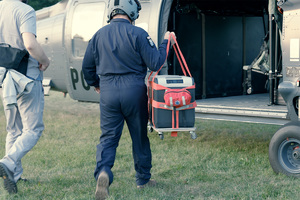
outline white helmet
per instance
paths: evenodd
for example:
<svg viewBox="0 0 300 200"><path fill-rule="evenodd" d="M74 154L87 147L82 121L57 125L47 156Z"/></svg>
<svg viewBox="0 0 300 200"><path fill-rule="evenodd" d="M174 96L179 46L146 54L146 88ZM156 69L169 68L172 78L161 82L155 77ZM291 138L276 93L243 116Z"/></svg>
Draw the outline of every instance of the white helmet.
<svg viewBox="0 0 300 200"><path fill-rule="evenodd" d="M132 21L136 20L139 16L139 12L141 9L141 5L138 0L108 0L108 24L110 21L115 15L120 14L127 15L130 19Z"/></svg>

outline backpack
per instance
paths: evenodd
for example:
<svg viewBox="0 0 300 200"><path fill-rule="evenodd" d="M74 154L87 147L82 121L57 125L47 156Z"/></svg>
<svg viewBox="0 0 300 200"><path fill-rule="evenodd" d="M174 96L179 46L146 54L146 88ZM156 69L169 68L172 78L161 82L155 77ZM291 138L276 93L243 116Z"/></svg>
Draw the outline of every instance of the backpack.
<svg viewBox="0 0 300 200"><path fill-rule="evenodd" d="M0 44L0 67L3 67L7 69L13 69L25 75L26 75L27 71L27 66L28 62L29 54L26 50L23 50L16 48L11 47L9 44L1 43Z"/></svg>

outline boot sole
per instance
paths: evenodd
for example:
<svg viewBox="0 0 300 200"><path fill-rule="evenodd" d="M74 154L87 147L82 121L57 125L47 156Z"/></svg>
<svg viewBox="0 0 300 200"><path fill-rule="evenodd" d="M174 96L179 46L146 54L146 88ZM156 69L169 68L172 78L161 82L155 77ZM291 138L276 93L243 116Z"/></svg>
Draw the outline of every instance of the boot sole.
<svg viewBox="0 0 300 200"><path fill-rule="evenodd" d="M98 200L104 200L108 197L109 193L108 192L109 182L109 178L107 174L108 173L103 172L101 173L100 174L98 178L96 191L95 195L95 199Z"/></svg>
<svg viewBox="0 0 300 200"><path fill-rule="evenodd" d="M9 172L7 168L4 164L0 163L0 176L3 178L4 182L4 186L5 190L6 190L10 193L8 194L13 194L17 193L17 186L13 178L14 177L9 177Z"/></svg>

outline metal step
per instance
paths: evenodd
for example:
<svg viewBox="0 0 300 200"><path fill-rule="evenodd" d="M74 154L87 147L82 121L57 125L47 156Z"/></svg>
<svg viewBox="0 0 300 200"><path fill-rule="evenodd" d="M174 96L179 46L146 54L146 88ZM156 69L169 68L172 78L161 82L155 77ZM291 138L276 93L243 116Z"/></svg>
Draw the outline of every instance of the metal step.
<svg viewBox="0 0 300 200"><path fill-rule="evenodd" d="M258 95L248 95L229 97L215 98L209 99L197 100L197 106L195 109L196 114L196 118L207 119L219 120L234 121L256 123L282 125L289 122L288 116L288 112L286 106L278 105L268 105L268 94L260 94Z"/></svg>

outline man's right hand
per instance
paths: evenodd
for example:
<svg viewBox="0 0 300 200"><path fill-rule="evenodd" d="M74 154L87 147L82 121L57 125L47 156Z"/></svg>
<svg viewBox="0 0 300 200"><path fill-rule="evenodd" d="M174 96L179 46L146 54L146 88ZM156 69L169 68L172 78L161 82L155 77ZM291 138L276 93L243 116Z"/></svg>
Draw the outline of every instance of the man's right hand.
<svg viewBox="0 0 300 200"><path fill-rule="evenodd" d="M170 33L168 30L165 34L164 39L167 39L168 41Z"/></svg>
<svg viewBox="0 0 300 200"><path fill-rule="evenodd" d="M95 87L94 89L96 93L97 92L99 95L100 93L100 88L99 87Z"/></svg>
<svg viewBox="0 0 300 200"><path fill-rule="evenodd" d="M170 36L170 34L173 34L176 40L176 36L174 32L169 32L168 30L165 34L164 39L167 39L168 40ZM171 43L172 45L176 43L175 42L172 36L171 39Z"/></svg>
<svg viewBox="0 0 300 200"><path fill-rule="evenodd" d="M49 60L39 43L38 43L34 34L27 32L22 33L22 35L24 43L24 45L27 50L31 56L39 62L39 68L41 71L45 71L48 67L50 65L50 61Z"/></svg>
<svg viewBox="0 0 300 200"><path fill-rule="evenodd" d="M39 64L39 69L42 71L44 71L48 68L49 64L45 65L46 64Z"/></svg>

